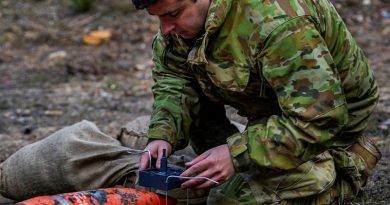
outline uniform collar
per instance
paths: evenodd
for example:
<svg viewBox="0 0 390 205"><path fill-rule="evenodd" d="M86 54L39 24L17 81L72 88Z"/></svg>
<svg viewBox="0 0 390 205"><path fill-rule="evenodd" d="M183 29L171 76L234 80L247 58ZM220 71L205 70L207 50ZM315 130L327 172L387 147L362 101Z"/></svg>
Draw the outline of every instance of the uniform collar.
<svg viewBox="0 0 390 205"><path fill-rule="evenodd" d="M195 65L203 64L207 64L206 54L205 54L208 43L210 36L218 31L221 26L225 21L227 15L230 10L231 6L233 0L211 0L211 1L207 17L205 23L205 31L203 35L198 39L191 50L188 55L187 61L191 64L197 64Z"/></svg>

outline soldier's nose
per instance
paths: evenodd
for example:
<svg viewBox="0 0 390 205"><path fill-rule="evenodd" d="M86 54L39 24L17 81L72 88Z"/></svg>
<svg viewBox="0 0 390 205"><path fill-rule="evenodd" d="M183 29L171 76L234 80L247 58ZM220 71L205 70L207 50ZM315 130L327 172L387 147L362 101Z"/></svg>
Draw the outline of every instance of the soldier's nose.
<svg viewBox="0 0 390 205"><path fill-rule="evenodd" d="M173 23L167 22L161 22L161 31L164 33L168 33L172 32L175 28L175 25Z"/></svg>

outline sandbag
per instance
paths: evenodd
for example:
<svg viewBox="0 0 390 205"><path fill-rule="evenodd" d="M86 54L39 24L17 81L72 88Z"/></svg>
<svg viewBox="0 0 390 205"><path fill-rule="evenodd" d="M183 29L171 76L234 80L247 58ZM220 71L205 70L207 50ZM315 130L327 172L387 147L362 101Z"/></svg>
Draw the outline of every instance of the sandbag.
<svg viewBox="0 0 390 205"><path fill-rule="evenodd" d="M16 152L0 165L0 191L3 196L16 200L23 200L35 196L77 191L108 187L112 185L130 172L134 172L138 169L139 157L128 154L129 148L120 145L119 141L101 132L93 123L87 121L83 121L62 129L42 140L24 147Z"/></svg>
<svg viewBox="0 0 390 205"><path fill-rule="evenodd" d="M110 187L121 185L126 187L143 189L135 184L139 164L139 153L147 143L146 132L149 116L138 118L122 127L118 136L118 140L103 133L91 122L83 121L62 129L39 141L22 148L16 152L0 165L0 193L6 197L18 201L41 195L48 195ZM178 189L168 191L168 195L178 200L178 205L185 204L203 204L207 200L208 190L189 191ZM191 147L185 149L168 158L170 166L184 167L184 163L190 161L195 155ZM153 191L162 194L166 193L158 190Z"/></svg>
<svg viewBox="0 0 390 205"><path fill-rule="evenodd" d="M140 116L126 124L121 127L118 135L117 138L120 142L122 146L128 147L134 149L142 150L146 147L148 140L147 135L148 127L150 120L150 116Z"/></svg>

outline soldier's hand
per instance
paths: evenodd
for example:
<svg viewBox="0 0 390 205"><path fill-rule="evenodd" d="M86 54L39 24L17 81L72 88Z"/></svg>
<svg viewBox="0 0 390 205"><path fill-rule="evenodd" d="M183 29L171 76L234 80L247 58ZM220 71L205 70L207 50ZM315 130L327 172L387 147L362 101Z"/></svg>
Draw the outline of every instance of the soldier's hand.
<svg viewBox="0 0 390 205"><path fill-rule="evenodd" d="M233 164L228 146L225 144L211 149L205 152L197 157L191 161L185 164L189 168L180 175L187 178L191 176L195 177L206 177L216 181L221 184L228 180L235 174L235 170ZM217 185L210 181L203 179L190 179L182 184L181 188L205 189L214 187Z"/></svg>
<svg viewBox="0 0 390 205"><path fill-rule="evenodd" d="M168 157L170 154L172 149L170 143L166 142L168 141L160 140L154 140L150 142L149 142L147 146L145 147L144 151L149 150L152 158L154 159L158 159L156 161L156 168L159 169L160 167L160 160L163 154L163 149L166 149L166 156ZM148 152L144 152L141 157L140 160L140 165L139 170L141 170L149 168L149 157Z"/></svg>

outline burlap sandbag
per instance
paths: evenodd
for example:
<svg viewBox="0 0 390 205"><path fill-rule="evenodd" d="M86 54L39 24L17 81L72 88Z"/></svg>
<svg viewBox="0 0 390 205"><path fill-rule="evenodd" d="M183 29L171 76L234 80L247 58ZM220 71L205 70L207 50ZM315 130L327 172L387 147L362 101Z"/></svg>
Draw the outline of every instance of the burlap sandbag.
<svg viewBox="0 0 390 205"><path fill-rule="evenodd" d="M0 165L0 191L3 196L16 200L23 200L35 196L61 193L99 188L111 186L127 174L138 169L139 157L128 154L129 148L120 145L119 141L101 132L93 123L87 121L83 121L60 130L42 140L24 147L15 153Z"/></svg>
<svg viewBox="0 0 390 205"><path fill-rule="evenodd" d="M139 165L139 153L147 143L146 132L149 120L148 116L138 118L122 127L118 138L120 141L103 133L92 122L84 121L62 129L42 140L27 146L19 150L0 165L0 193L7 197L18 201L37 196L87 190L122 185L129 187L142 188L135 185L136 175ZM168 192L168 195L177 199L179 204L201 204L205 203L208 194L208 190L190 191L188 195L186 190L175 189ZM191 160L194 156L192 149L188 148L185 150L177 153L169 158L170 165L183 167L185 162ZM154 190L158 193L165 194L165 192Z"/></svg>
<svg viewBox="0 0 390 205"><path fill-rule="evenodd" d="M148 141L147 134L148 127L150 120L150 116L141 116L122 126L118 135L117 138L123 146L128 147L134 149L143 150L146 146Z"/></svg>

